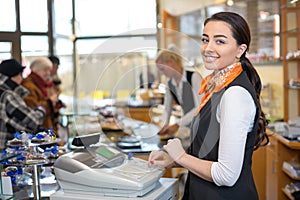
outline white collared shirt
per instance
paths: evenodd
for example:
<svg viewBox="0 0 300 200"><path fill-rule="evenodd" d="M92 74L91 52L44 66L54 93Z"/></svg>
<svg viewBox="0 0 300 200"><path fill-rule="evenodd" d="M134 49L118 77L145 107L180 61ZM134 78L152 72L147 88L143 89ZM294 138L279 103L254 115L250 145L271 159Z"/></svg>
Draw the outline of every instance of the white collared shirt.
<svg viewBox="0 0 300 200"><path fill-rule="evenodd" d="M244 158L245 146L247 137L247 133L252 130L256 112L256 107L253 99L249 92L245 89L239 86L233 86L225 91L219 104L217 110L217 119L220 124L220 138L219 143L218 162L214 162L212 165L211 172L212 178L215 184L219 186L223 185L228 186L232 186L237 180L240 175Z"/></svg>

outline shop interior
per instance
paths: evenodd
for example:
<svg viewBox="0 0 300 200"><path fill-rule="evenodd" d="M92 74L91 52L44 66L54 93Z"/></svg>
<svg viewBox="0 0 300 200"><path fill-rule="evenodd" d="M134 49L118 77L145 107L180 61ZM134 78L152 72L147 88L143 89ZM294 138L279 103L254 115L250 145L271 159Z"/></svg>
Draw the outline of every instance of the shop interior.
<svg viewBox="0 0 300 200"><path fill-rule="evenodd" d="M170 137L156 135L162 123L161 118L164 112L163 101L167 78L156 69L155 59L159 49L164 49L171 45L178 47L184 59L184 68L194 71L198 71L203 78L211 72L204 69L200 53L201 39L204 19L219 11L230 11L239 13L246 19L251 29L252 41L247 55L260 75L263 84L261 103L269 121L268 131L270 139L269 144L253 153L253 173L260 200L271 200L296 199L295 194L300 191L300 92L299 87L300 67L300 2L296 0L175 0L113 0L109 1L89 0L1 0L0 5L0 61L14 57L26 67L23 73L24 78L30 73L29 65L36 57L54 55L60 58L59 75L62 81L60 98L67 106L60 110L58 138L43 145L25 146L30 151L44 155L45 160L38 162L18 164L9 164L8 160L14 160L21 152L1 156L2 165L1 198L6 199L76 199L95 199L95 195L103 199L180 199L182 195L185 170L179 168L162 170L157 168L149 171L145 161L152 150L160 150L162 146ZM83 157L91 165L107 167L95 175L91 173L77 175L66 173L64 169L81 170ZM174 106L170 123L183 116L181 106ZM187 127L177 132L175 137L188 138L190 133ZM57 161L59 156L80 150L80 154L73 154L65 160ZM122 168L114 168L132 156L137 158ZM129 184L124 181L124 176L130 180L134 175L136 181ZM106 188L118 183L119 191ZM101 180L96 188L89 187L98 183L96 179ZM14 171L10 177L6 173ZM94 157L100 158L94 163ZM8 183L13 176L12 184ZM151 73L154 79L148 77ZM97 147L97 143L104 144ZM19 169L22 173L16 174Z"/></svg>

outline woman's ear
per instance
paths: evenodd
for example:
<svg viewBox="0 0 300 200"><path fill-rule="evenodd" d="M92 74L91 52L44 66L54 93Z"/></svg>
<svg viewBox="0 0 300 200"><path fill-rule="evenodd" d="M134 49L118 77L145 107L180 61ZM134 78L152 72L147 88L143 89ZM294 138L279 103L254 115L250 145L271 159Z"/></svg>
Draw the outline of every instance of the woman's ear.
<svg viewBox="0 0 300 200"><path fill-rule="evenodd" d="M238 56L240 58L247 49L247 45L245 44L241 44L239 47L237 58Z"/></svg>

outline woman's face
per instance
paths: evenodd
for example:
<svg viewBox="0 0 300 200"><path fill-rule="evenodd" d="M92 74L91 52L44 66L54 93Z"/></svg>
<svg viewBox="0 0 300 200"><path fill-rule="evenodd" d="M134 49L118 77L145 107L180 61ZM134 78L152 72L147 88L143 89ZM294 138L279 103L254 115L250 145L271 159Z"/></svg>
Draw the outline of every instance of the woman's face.
<svg viewBox="0 0 300 200"><path fill-rule="evenodd" d="M234 63L239 61L239 59L244 52L247 48L247 45L243 44L242 45L238 45L235 39L232 35L231 26L225 22L221 21L209 21L205 26L203 31L202 40L201 51L204 64L207 69L212 70L219 70L224 68Z"/></svg>
<svg viewBox="0 0 300 200"><path fill-rule="evenodd" d="M43 80L48 81L50 77L52 69L50 68L44 68L46 69L42 69L35 72L36 74L40 76Z"/></svg>
<svg viewBox="0 0 300 200"><path fill-rule="evenodd" d="M163 73L165 76L171 78L177 76L175 75L181 73L180 70L180 69L176 63L171 57L170 59L167 60L169 61L166 61L158 60L156 64L158 69L159 69L159 71Z"/></svg>

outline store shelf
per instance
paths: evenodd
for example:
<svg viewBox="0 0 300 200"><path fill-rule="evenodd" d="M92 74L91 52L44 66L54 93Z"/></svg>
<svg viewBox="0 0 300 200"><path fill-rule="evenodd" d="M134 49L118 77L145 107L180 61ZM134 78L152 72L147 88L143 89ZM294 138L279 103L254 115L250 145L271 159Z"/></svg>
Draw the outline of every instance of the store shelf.
<svg viewBox="0 0 300 200"><path fill-rule="evenodd" d="M292 174L287 170L283 168L283 162L289 162L293 161L300 156L300 142L287 139L281 135L274 133L269 130L268 133L271 137L273 142L271 143L277 146L274 149L275 155L279 155L278 156L268 160L267 161L271 167L271 171L273 171L276 177L274 181L270 175L266 178L271 180L267 182L269 188L272 188L267 195L266 200L272 200L276 199L280 200L284 200L295 199L291 194L285 187L289 184L300 181L300 178ZM272 191L276 193L276 195L273 195ZM276 140L279 143L275 143ZM270 148L269 144L267 147Z"/></svg>
<svg viewBox="0 0 300 200"><path fill-rule="evenodd" d="M291 0L289 1L283 1L285 2L281 5L281 9L298 9L300 6L300 1L298 0Z"/></svg>
<svg viewBox="0 0 300 200"><path fill-rule="evenodd" d="M294 198L289 191L284 188L282 188L283 193L291 200L294 200Z"/></svg>
<svg viewBox="0 0 300 200"><path fill-rule="evenodd" d="M285 59L283 60L284 94L283 96L284 100L284 121L288 121L289 119L294 118L300 115L300 91L298 86L293 86L289 85L291 78L295 78L300 77L300 59L297 55L297 51L300 50L300 0L281 0L281 34L282 53L281 57ZM298 90L293 92L291 89Z"/></svg>
<svg viewBox="0 0 300 200"><path fill-rule="evenodd" d="M294 176L291 172L284 168L282 168L282 171L288 175L288 176L294 180L299 181L300 181L300 177Z"/></svg>
<svg viewBox="0 0 300 200"><path fill-rule="evenodd" d="M294 86L286 85L285 88L290 89L292 89L299 90L300 88L299 86Z"/></svg>
<svg viewBox="0 0 300 200"><path fill-rule="evenodd" d="M283 61L279 59L275 59L273 60L269 60L255 61L251 63L254 65L259 65L257 66L264 65L280 65L282 62Z"/></svg>
<svg viewBox="0 0 300 200"><path fill-rule="evenodd" d="M281 32L281 34L290 34L293 33L291 34L295 33L299 33L300 32L300 28L293 28L295 29L291 29L286 31Z"/></svg>
<svg viewBox="0 0 300 200"><path fill-rule="evenodd" d="M285 138L279 135L275 134L275 136L277 139L279 141L286 146L291 149L298 150L300 150L300 142L296 141L292 141Z"/></svg>
<svg viewBox="0 0 300 200"><path fill-rule="evenodd" d="M285 59L283 60L289 62L292 61L290 62L295 61L297 62L300 61L300 57L298 57L296 58ZM300 33L299 32L299 34L300 34Z"/></svg>

